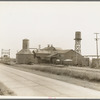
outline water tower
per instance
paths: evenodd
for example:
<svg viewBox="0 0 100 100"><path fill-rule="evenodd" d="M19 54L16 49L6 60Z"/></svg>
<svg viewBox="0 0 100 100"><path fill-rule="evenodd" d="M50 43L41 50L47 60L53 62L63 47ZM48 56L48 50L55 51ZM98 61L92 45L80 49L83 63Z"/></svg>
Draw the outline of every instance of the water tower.
<svg viewBox="0 0 100 100"><path fill-rule="evenodd" d="M81 36L81 32L80 31L76 31L75 36L75 40L74 38L75 42L75 51L81 54L81 39L82 41Z"/></svg>

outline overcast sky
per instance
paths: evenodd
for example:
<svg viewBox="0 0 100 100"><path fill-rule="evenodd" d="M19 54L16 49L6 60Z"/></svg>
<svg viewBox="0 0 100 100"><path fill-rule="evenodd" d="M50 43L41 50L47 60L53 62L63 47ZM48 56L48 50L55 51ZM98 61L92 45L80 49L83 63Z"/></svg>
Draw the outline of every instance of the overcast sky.
<svg viewBox="0 0 100 100"><path fill-rule="evenodd" d="M38 2L35 1L31 2L26 2L24 1L20 2L16 1L12 2L8 1L10 2L0 2L0 50L3 49L8 50L6 49L11 49L11 57L16 57L17 49L18 51L22 49L22 40L26 38L29 39L29 43L30 48L38 48L39 43L40 44L42 48L47 46L47 44L54 44L52 45L56 47L60 47L63 49L74 49L75 42L74 40L76 31L81 31L82 40L81 43L81 51L83 55L94 54L96 54L96 43L94 39L95 38L95 34L93 33L100 33L100 2L67 2L69 1L63 2L42 2L44 1ZM100 53L100 47L99 49L99 55ZM99 40L99 44L100 46L100 42ZM97 36L100 37L100 35Z"/></svg>

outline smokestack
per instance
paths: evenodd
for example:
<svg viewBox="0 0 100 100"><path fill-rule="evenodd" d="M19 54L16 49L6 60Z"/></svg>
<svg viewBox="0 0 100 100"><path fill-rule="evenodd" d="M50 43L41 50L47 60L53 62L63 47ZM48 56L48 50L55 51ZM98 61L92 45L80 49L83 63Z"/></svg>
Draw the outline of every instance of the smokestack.
<svg viewBox="0 0 100 100"><path fill-rule="evenodd" d="M23 49L29 49L29 40L28 39L24 39L23 42Z"/></svg>

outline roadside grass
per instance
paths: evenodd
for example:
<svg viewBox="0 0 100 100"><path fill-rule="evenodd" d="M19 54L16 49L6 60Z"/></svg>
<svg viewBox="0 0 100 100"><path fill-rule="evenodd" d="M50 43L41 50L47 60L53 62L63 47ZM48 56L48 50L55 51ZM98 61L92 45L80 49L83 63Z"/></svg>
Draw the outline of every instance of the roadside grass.
<svg viewBox="0 0 100 100"><path fill-rule="evenodd" d="M22 67L26 69L35 70L49 73L58 75L67 76L68 76L81 79L91 81L100 82L100 72L99 68L97 72L95 69L90 70L92 69L86 68L74 68L70 66L66 66L61 68L59 67L48 65L40 65L42 64L38 65L34 65L36 64L32 65L19 64L15 64L12 66Z"/></svg>
<svg viewBox="0 0 100 100"><path fill-rule="evenodd" d="M0 82L0 96L15 96L14 92L7 88L4 84Z"/></svg>

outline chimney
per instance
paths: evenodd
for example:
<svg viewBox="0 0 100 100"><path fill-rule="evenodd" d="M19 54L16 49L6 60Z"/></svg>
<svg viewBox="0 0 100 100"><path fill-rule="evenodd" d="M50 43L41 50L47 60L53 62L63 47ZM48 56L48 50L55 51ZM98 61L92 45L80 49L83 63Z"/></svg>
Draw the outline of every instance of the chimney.
<svg viewBox="0 0 100 100"><path fill-rule="evenodd" d="M49 47L50 47L49 43L48 46Z"/></svg>

